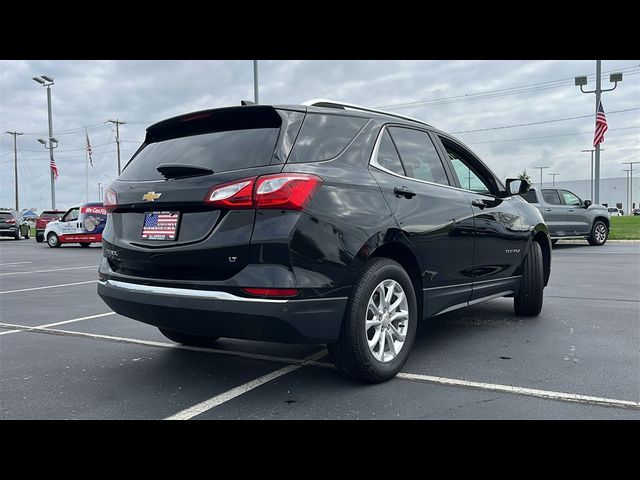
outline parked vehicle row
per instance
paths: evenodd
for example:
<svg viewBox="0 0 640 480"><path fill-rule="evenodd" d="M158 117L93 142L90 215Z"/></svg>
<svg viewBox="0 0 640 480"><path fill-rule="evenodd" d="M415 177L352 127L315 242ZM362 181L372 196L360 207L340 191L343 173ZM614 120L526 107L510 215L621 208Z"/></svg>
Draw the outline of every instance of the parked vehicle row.
<svg viewBox="0 0 640 480"><path fill-rule="evenodd" d="M11 237L19 241L23 237L29 240L30 228L27 222L17 210L13 209L8 209L6 210L0 210L0 236L5 237Z"/></svg>
<svg viewBox="0 0 640 480"><path fill-rule="evenodd" d="M323 101L291 106L248 105L195 112L165 120L149 127L143 144L105 195L105 208L111 213L103 233L103 256L99 269L98 294L115 312L155 326L170 339L189 345L209 345L220 336L297 343L326 343L340 372L357 379L375 383L393 377L406 362L420 320L498 297L513 297L517 315L535 316L542 310L543 292L550 276L551 250L549 231L540 212L517 195L527 193L528 183L510 178L504 185L478 157L459 140L420 121L350 105Z"/></svg>

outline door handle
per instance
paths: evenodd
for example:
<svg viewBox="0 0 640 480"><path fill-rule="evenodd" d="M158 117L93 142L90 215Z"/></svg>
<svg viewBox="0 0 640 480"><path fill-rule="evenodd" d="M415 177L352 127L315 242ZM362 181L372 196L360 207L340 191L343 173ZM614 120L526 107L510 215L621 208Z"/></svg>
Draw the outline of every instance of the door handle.
<svg viewBox="0 0 640 480"><path fill-rule="evenodd" d="M479 199L474 199L476 200L472 200L471 204L481 209L481 210L487 207L484 201Z"/></svg>
<svg viewBox="0 0 640 480"><path fill-rule="evenodd" d="M402 187L394 187L394 192L395 196L399 197L403 196L408 199L409 199L416 195L416 192L413 191L409 189L405 186L400 186Z"/></svg>
<svg viewBox="0 0 640 480"><path fill-rule="evenodd" d="M551 212L553 210L550 208L545 208L545 211Z"/></svg>

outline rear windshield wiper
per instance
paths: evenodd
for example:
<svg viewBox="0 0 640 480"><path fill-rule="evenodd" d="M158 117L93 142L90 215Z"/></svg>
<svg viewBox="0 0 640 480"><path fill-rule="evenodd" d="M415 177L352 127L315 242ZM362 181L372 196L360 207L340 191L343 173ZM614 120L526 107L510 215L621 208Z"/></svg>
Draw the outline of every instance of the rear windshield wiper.
<svg viewBox="0 0 640 480"><path fill-rule="evenodd" d="M209 175L215 173L212 169L205 167L195 165L181 164L177 163L173 164L168 163L160 165L155 169L166 178L173 178L193 176Z"/></svg>

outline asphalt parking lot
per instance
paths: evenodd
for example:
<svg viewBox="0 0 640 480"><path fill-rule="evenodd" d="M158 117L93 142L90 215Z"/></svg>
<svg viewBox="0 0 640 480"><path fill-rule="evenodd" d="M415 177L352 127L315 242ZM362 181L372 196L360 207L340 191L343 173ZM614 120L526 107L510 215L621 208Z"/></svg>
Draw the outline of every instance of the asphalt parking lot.
<svg viewBox="0 0 640 480"><path fill-rule="evenodd" d="M211 349L184 347L171 343L154 328L112 313L96 294L97 268L102 251L98 245L86 249L70 244L54 250L32 240L1 240L0 245L0 419L561 419L640 419L640 244L609 243L603 247L591 247L585 244L559 244L554 248L551 281L545 292L543 313L535 319L515 317L511 299L499 299L437 317L423 324L402 375L381 385L364 385L341 377L330 365L324 345L291 345L222 339Z"/></svg>

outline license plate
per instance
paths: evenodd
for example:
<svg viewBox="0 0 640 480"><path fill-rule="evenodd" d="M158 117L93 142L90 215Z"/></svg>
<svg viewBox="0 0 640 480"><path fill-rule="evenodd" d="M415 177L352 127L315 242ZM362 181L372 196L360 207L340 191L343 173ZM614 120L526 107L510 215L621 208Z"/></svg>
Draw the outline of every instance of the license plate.
<svg viewBox="0 0 640 480"><path fill-rule="evenodd" d="M178 222L179 222L180 212L176 211L160 211L158 212L146 212L145 214L141 238L147 240L175 240L177 236Z"/></svg>

